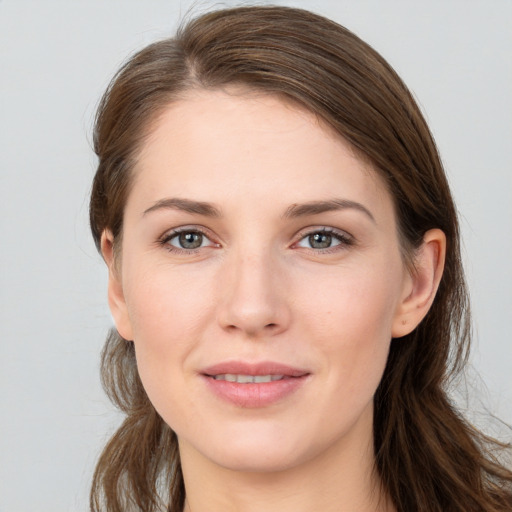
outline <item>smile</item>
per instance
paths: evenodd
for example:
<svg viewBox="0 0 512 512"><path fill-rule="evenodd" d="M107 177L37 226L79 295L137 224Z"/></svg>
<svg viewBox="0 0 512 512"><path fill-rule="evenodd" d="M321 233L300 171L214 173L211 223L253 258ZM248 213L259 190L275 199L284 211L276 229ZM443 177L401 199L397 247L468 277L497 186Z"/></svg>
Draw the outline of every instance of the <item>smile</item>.
<svg viewBox="0 0 512 512"><path fill-rule="evenodd" d="M238 361L226 361L203 369L200 374L208 390L215 396L223 402L239 408L246 408L256 409L284 403L302 388L311 378L311 372L307 369L269 361L256 362Z"/></svg>
<svg viewBox="0 0 512 512"><path fill-rule="evenodd" d="M212 376L213 379L222 381L233 382L244 384L255 383L267 383L276 381L284 379L286 377L283 375L254 375L232 374L220 374Z"/></svg>

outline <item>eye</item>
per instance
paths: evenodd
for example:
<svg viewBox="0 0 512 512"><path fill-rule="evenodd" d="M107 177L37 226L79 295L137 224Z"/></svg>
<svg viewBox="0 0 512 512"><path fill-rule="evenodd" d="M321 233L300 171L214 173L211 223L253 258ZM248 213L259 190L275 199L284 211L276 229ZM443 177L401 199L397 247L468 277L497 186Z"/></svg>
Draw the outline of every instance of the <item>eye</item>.
<svg viewBox="0 0 512 512"><path fill-rule="evenodd" d="M217 246L203 232L197 229L188 229L186 228L172 231L163 236L160 242L163 245L171 252L191 252L204 247Z"/></svg>
<svg viewBox="0 0 512 512"><path fill-rule="evenodd" d="M333 237L331 234L323 232L318 232L309 235L301 240L298 245L302 247L309 247L315 249L325 249L340 244L340 241Z"/></svg>
<svg viewBox="0 0 512 512"><path fill-rule="evenodd" d="M349 235L330 229L325 228L310 232L302 236L302 237L296 245L307 249L322 250L331 249L340 246L347 246L353 244L353 240Z"/></svg>
<svg viewBox="0 0 512 512"><path fill-rule="evenodd" d="M206 238L202 233L198 232L182 232L172 237L168 242L170 245L184 249L196 249L202 246Z"/></svg>

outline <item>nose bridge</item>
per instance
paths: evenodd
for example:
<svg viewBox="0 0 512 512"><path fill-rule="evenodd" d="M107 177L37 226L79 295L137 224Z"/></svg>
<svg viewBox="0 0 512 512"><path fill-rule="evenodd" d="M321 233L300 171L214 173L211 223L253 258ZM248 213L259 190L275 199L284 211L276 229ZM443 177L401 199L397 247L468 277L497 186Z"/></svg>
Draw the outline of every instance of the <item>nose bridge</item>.
<svg viewBox="0 0 512 512"><path fill-rule="evenodd" d="M224 329L241 331L250 336L281 332L287 325L289 317L282 286L283 276L279 263L277 255L272 252L270 248L254 247L247 247L235 248L225 261L222 278L224 291L219 304L219 321Z"/></svg>

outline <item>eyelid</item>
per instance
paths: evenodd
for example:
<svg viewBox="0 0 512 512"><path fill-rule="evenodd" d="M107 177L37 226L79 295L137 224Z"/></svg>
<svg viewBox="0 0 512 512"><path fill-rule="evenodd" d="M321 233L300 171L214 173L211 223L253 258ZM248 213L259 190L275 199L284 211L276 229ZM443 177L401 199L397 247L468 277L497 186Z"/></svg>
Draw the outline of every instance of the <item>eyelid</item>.
<svg viewBox="0 0 512 512"><path fill-rule="evenodd" d="M354 236L345 230L337 228L331 226L321 225L314 225L303 228L297 232L294 238L297 240L304 238L306 236L319 232L327 233L337 235L349 239L354 239Z"/></svg>
<svg viewBox="0 0 512 512"><path fill-rule="evenodd" d="M342 250L348 246L354 245L356 241L354 236L346 231L329 226L319 226L311 226L300 230L295 237L295 241L293 242L292 247L296 245L307 237L317 233L323 233L331 235L338 239L341 242L338 245L324 249L302 248L317 253L322 253L333 252L338 250Z"/></svg>
<svg viewBox="0 0 512 512"><path fill-rule="evenodd" d="M195 232L199 233L208 239L212 243L206 247L220 247L219 243L215 241L215 237L211 232L211 231L204 227L199 225L185 225L166 230L157 240L157 243L171 252L187 254L192 254L202 249L205 249L205 247L200 247L196 249L183 249L169 244L169 241L179 235L180 233Z"/></svg>
<svg viewBox="0 0 512 512"><path fill-rule="evenodd" d="M184 225L167 230L157 239L157 243L171 252L187 254L192 254L208 247L221 247L220 243L216 241L216 236L208 229L200 225ZM323 233L328 234L336 238L340 243L332 247L320 249L300 247L303 249L318 253L326 253L338 251L355 244L355 237L346 231L330 226L325 226L320 225L316 226L311 226L301 229L294 237L294 241L290 247L297 248L297 244L307 237L317 233ZM169 244L169 241L183 232L196 232L201 234L209 240L211 244L205 247L200 247L196 249L184 249Z"/></svg>

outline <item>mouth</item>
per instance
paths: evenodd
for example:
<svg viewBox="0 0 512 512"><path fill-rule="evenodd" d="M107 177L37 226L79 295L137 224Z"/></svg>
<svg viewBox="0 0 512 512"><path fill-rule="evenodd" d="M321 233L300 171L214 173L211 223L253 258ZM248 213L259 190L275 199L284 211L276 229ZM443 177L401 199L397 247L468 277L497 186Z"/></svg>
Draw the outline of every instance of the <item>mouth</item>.
<svg viewBox="0 0 512 512"><path fill-rule="evenodd" d="M201 373L216 380L231 382L236 382L241 384L258 383L267 383L292 378L303 377L311 372L304 369L275 362L261 362L255 363L239 361L229 361L213 365L203 370Z"/></svg>
<svg viewBox="0 0 512 512"><path fill-rule="evenodd" d="M233 374L220 374L211 376L215 380L231 382L235 382L240 384L263 383L267 383L281 380L287 378L291 378L284 375L255 375Z"/></svg>
<svg viewBox="0 0 512 512"><path fill-rule="evenodd" d="M255 363L235 362L227 362L215 365L206 369L201 373L207 384L209 389L213 391L216 396L239 407L248 408L258 408L265 407L284 400L300 389L310 375L309 371L299 368L272 362Z"/></svg>

